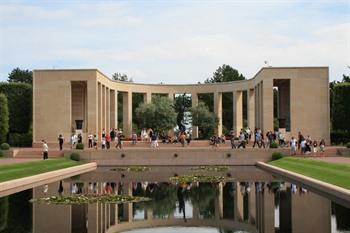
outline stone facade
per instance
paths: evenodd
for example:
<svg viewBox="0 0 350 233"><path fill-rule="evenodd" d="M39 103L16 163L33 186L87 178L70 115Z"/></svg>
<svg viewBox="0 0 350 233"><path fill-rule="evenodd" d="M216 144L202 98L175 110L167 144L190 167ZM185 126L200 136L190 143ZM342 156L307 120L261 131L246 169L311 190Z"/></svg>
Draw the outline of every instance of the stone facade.
<svg viewBox="0 0 350 233"><path fill-rule="evenodd" d="M123 97L123 132L128 137L132 131L132 93L144 93L144 102L151 102L152 94L167 94L171 100L175 94L191 93L193 106L198 104L198 94L205 93L214 93L214 111L219 119L219 124L216 131L220 136L222 132L222 93L233 93L233 112L232 121L236 134L243 126L243 95L247 95L247 125L252 129L259 127L265 132L274 129L274 105L273 94L274 88L279 90L278 96L280 124L286 132L287 139L291 136L296 136L300 130L305 136L309 135L314 139L319 140L323 138L329 143L330 133L329 91L328 87L329 77L328 67L264 67L251 79L242 81L208 84L144 84L114 81L96 69L58 70L34 70L33 87L33 145L37 144L43 139L49 142L57 142L58 135L62 133L67 140L80 123L84 139L89 132L100 136L103 129L118 128L118 116L116 112L118 105L117 94L121 93Z"/></svg>

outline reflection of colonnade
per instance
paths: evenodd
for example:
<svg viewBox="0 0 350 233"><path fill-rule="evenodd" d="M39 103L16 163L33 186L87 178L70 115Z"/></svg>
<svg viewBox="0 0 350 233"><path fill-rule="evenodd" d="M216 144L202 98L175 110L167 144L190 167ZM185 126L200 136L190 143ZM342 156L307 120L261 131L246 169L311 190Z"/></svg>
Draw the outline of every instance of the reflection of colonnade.
<svg viewBox="0 0 350 233"><path fill-rule="evenodd" d="M279 191L280 198L279 204L275 204L276 194L263 183L231 182L218 184L216 194L214 198L214 216L207 218L202 217L199 207L194 205L185 223L181 216L175 217L174 212L164 217L154 216L153 209L146 205L143 208L143 219L135 219L133 203L117 204L102 204L74 205L70 206L58 205L33 204L33 233L44 233L48 232L55 233L65 232L96 233L111 233L140 228L175 226L201 226L220 227L224 229L231 229L262 233L275 232L276 227L282 231L299 233L306 232L329 232L331 227L330 218L331 204L329 200L312 193L292 194L289 187ZM87 193L106 193L103 182L95 184L92 189L91 183L82 183L78 192ZM57 195L58 182L49 185L48 192L44 194L41 187L33 188L33 198L52 195ZM133 183L123 183L122 186L116 185L113 190L114 193L133 194ZM231 188L233 205L225 202L224 189ZM67 182L63 182L64 189L63 194L70 194L74 184ZM276 216L276 207L279 211ZM278 221L279 226L275 226ZM231 216L230 211L233 211Z"/></svg>
<svg viewBox="0 0 350 233"><path fill-rule="evenodd" d="M192 95L192 105L196 106L198 102L198 95L210 93L214 95L214 111L219 120L216 132L221 135L222 131L222 93L231 93L233 100L233 114L232 118L233 126L237 134L243 126L243 96L247 97L247 125L252 129L258 127L265 131L274 130L274 118L278 118L280 128L285 129L288 135L296 135L301 129L306 135L310 134L317 140L324 138L329 142L328 67L304 67L278 68L270 67L262 69L250 80L223 83L205 84L171 85L167 84L141 84L126 82L113 81L97 70L35 70L33 82L34 87L33 100L33 143L39 143L43 137L49 142L56 142L58 133L62 133L67 139L71 135L72 127L76 127L76 121L83 122L81 130L82 134L91 133L100 136L103 129L118 128L118 94L122 94L123 102L123 131L128 138L132 130L132 100L133 93L143 93L145 102L150 103L154 94L167 95L172 101L175 94L187 93ZM274 115L273 88L278 89L278 116ZM304 98L299 101L305 93L314 98Z"/></svg>

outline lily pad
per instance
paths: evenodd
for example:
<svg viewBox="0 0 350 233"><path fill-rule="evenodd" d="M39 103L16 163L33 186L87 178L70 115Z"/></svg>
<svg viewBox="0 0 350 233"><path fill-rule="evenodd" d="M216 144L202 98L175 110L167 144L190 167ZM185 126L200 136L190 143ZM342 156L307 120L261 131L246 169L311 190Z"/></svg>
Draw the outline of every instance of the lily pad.
<svg viewBox="0 0 350 233"><path fill-rule="evenodd" d="M197 182L212 183L216 183L225 181L227 179L223 176L217 176L199 175L183 175L181 176L177 176L171 177L169 178L171 182L180 183L188 183Z"/></svg>
<svg viewBox="0 0 350 233"><path fill-rule="evenodd" d="M118 167L110 169L112 171L120 171L135 172L142 172L152 170L148 167L142 166L130 166L126 167Z"/></svg>
<svg viewBox="0 0 350 233"><path fill-rule="evenodd" d="M228 166L212 165L208 166L204 166L194 167L190 169L193 170L200 170L212 172L221 172L228 171Z"/></svg>
<svg viewBox="0 0 350 233"><path fill-rule="evenodd" d="M78 195L64 196L52 196L39 198L35 199L31 199L30 202L35 203L55 204L60 205L83 204L106 203L112 203L116 204L134 202L139 202L152 200L150 198L134 196L129 196L110 194L85 194L87 195L80 194L76 194Z"/></svg>

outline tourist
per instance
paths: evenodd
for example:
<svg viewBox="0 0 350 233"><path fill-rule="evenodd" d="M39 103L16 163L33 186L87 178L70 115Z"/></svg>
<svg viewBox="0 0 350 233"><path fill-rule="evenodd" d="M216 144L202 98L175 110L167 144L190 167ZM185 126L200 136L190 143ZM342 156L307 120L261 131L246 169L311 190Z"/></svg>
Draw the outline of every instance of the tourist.
<svg viewBox="0 0 350 233"><path fill-rule="evenodd" d="M119 149L117 148L122 149L122 139L123 135L122 134L118 134L117 137L117 143L116 148Z"/></svg>
<svg viewBox="0 0 350 233"><path fill-rule="evenodd" d="M180 138L179 139L182 146L183 147L185 147L186 137L185 132L181 132Z"/></svg>
<svg viewBox="0 0 350 233"><path fill-rule="evenodd" d="M101 136L101 138L105 138L105 129L103 128Z"/></svg>
<svg viewBox="0 0 350 233"><path fill-rule="evenodd" d="M302 138L302 142L301 140L300 145L301 153L304 154L305 154L306 150L306 142L305 138Z"/></svg>
<svg viewBox="0 0 350 233"><path fill-rule="evenodd" d="M250 128L248 127L246 130L247 135L248 133L248 144L251 140L251 136L252 132Z"/></svg>
<svg viewBox="0 0 350 233"><path fill-rule="evenodd" d="M291 155L296 155L297 143L297 141L293 136L290 141Z"/></svg>
<svg viewBox="0 0 350 233"><path fill-rule="evenodd" d="M313 153L317 154L315 153L317 153L317 148L318 144L316 140L314 140L313 145Z"/></svg>
<svg viewBox="0 0 350 233"><path fill-rule="evenodd" d="M134 131L132 134L132 144L135 145L136 145L137 141L137 135Z"/></svg>
<svg viewBox="0 0 350 233"><path fill-rule="evenodd" d="M242 129L239 136L239 142L240 142L238 146L238 148L243 147L245 150L246 138L246 137Z"/></svg>
<svg viewBox="0 0 350 233"><path fill-rule="evenodd" d="M284 147L285 145L285 141L284 134L283 133L279 131L278 134L278 139L280 147Z"/></svg>
<svg viewBox="0 0 350 233"><path fill-rule="evenodd" d="M88 148L92 148L93 146L93 136L94 135L90 134L88 136Z"/></svg>
<svg viewBox="0 0 350 233"><path fill-rule="evenodd" d="M82 134L78 134L78 143L82 143Z"/></svg>
<svg viewBox="0 0 350 233"><path fill-rule="evenodd" d="M73 134L71 138L71 149L73 149L77 143L78 141L78 136L75 134Z"/></svg>
<svg viewBox="0 0 350 233"><path fill-rule="evenodd" d="M148 132L150 142L152 142L153 130L151 129L149 129L149 134Z"/></svg>
<svg viewBox="0 0 350 233"><path fill-rule="evenodd" d="M150 131L151 139L151 148L156 148L158 146L157 139L157 134L155 133L152 132L154 131Z"/></svg>
<svg viewBox="0 0 350 233"><path fill-rule="evenodd" d="M319 144L320 148L320 152L323 152L321 153L325 152L325 141L326 140L322 139Z"/></svg>
<svg viewBox="0 0 350 233"><path fill-rule="evenodd" d="M190 145L190 143L192 139L192 132L190 131L187 135L186 140L188 145Z"/></svg>
<svg viewBox="0 0 350 233"><path fill-rule="evenodd" d="M116 137L115 130L113 127L110 131L110 134L111 142L114 142L115 140L115 135Z"/></svg>
<svg viewBox="0 0 350 233"><path fill-rule="evenodd" d="M298 148L299 150L301 146L301 142L302 142L304 138L300 131L298 133Z"/></svg>
<svg viewBox="0 0 350 233"><path fill-rule="evenodd" d="M231 147L232 149L236 149L239 143L236 142L239 142L238 138L234 136L232 136L231 139Z"/></svg>
<svg viewBox="0 0 350 233"><path fill-rule="evenodd" d="M106 140L104 136L101 141L101 148L104 149L106 148Z"/></svg>
<svg viewBox="0 0 350 233"><path fill-rule="evenodd" d="M106 148L109 149L110 149L111 138L109 133L106 133L105 137L106 143Z"/></svg>
<svg viewBox="0 0 350 233"><path fill-rule="evenodd" d="M43 160L47 160L48 158L48 149L49 149L47 144L45 140L42 140L43 155Z"/></svg>
<svg viewBox="0 0 350 233"><path fill-rule="evenodd" d="M63 147L64 138L61 133L58 138L60 151L62 151Z"/></svg>
<svg viewBox="0 0 350 233"><path fill-rule="evenodd" d="M93 145L96 150L97 150L97 145L98 139L96 133L93 137Z"/></svg>

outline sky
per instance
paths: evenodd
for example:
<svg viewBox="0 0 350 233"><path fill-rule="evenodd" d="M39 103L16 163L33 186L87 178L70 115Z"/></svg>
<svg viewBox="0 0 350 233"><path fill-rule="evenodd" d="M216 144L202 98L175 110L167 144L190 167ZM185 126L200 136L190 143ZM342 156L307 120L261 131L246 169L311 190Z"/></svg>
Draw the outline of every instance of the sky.
<svg viewBox="0 0 350 233"><path fill-rule="evenodd" d="M5 81L12 69L18 67L22 69L57 69L96 68L109 76L116 72L125 73L137 83L193 83L202 82L213 74L220 65L227 64L235 68L249 80L268 62L268 66L330 66L330 81L341 80L343 74L350 74L350 29L350 1L324 0L282 1L245 0L239 1L188 1L173 0L151 1L147 0L113 1L84 1L64 0L32 1L0 0L0 81Z"/></svg>

